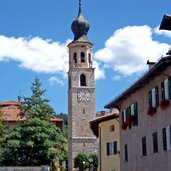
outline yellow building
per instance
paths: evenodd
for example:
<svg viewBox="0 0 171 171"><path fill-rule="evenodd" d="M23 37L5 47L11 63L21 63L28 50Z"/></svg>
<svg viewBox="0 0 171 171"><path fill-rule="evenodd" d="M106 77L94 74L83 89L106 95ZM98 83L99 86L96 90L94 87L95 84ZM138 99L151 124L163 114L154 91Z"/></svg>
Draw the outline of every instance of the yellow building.
<svg viewBox="0 0 171 171"><path fill-rule="evenodd" d="M99 171L120 171L120 150L119 131L119 121L118 116L117 114L113 112L114 113L103 114L105 115L101 116L90 122L90 126L93 132L99 139Z"/></svg>

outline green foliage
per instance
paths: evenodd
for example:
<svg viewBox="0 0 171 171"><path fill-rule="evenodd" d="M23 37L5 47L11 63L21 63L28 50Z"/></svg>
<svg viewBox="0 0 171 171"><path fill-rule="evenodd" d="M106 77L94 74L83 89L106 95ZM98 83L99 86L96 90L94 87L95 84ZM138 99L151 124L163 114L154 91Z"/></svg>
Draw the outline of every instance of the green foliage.
<svg viewBox="0 0 171 171"><path fill-rule="evenodd" d="M79 153L75 159L74 162L74 166L75 168L79 168L80 171L83 171L89 167L89 163L88 156L86 153Z"/></svg>
<svg viewBox="0 0 171 171"><path fill-rule="evenodd" d="M6 147L4 151L5 155L5 159L3 163L3 164L8 165L26 166L43 165L48 165L54 160L57 158L60 158L62 151L64 151L64 147L63 145L65 142L64 138L59 129L53 124L51 122L34 117L35 118L31 118L24 122L19 126L15 127L10 133L6 140ZM7 156L11 156L10 158Z"/></svg>
<svg viewBox="0 0 171 171"><path fill-rule="evenodd" d="M56 114L56 116L63 119L64 121L64 125L68 126L68 115L64 113L61 112L60 114Z"/></svg>
<svg viewBox="0 0 171 171"><path fill-rule="evenodd" d="M6 136L7 136L8 130L6 129L8 125L8 123L4 121L2 116L3 116L2 112L2 108L0 105L0 166L2 161L3 161L3 153L5 146L5 144L4 144Z"/></svg>
<svg viewBox="0 0 171 171"><path fill-rule="evenodd" d="M89 160L91 158L92 159L92 163L93 165L94 171L97 171L98 165L98 156L95 154L90 154L89 156Z"/></svg>
<svg viewBox="0 0 171 171"><path fill-rule="evenodd" d="M23 116L26 116L27 120L23 122L12 130L7 137L5 141L5 147L3 153L4 159L2 163L7 166L28 166L49 165L54 165L55 160L64 158L65 151L64 147L66 140L63 135L60 129L55 126L55 125L48 119L54 115L54 111L50 105L48 104L49 100L41 98L45 94L45 90L41 90L41 82L37 77L31 87L32 93L33 93L31 97L25 99L25 103L23 103L21 107Z"/></svg>
<svg viewBox="0 0 171 171"><path fill-rule="evenodd" d="M32 92L32 96L29 98L24 98L24 103L22 103L21 108L21 115L27 117L25 118L36 117L40 118L49 119L51 117L53 117L55 113L52 107L48 104L49 100L45 98L43 98L44 94L47 91L43 89L41 89L41 83L39 79L37 78L35 78L34 82L32 84L31 88Z"/></svg>

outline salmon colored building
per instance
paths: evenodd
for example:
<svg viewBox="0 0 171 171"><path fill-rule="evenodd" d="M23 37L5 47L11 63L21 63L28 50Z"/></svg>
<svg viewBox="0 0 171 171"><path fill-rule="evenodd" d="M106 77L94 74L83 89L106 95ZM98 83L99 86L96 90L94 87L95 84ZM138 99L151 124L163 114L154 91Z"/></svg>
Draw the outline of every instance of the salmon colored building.
<svg viewBox="0 0 171 171"><path fill-rule="evenodd" d="M119 112L120 126L120 153L121 171L171 171L171 164L170 160L171 156L171 93L171 51L169 51L165 57L160 58L158 62L154 63L148 62L150 66L148 71L125 91L106 105L105 108L111 109L114 108L118 108Z"/></svg>
<svg viewBox="0 0 171 171"><path fill-rule="evenodd" d="M19 124L19 122L21 122L27 119L24 117L19 116L20 112L20 102L12 101L8 101L6 102L1 102L0 104L2 107L3 119L9 123L9 129L10 129ZM54 124L62 130L63 128L63 119L55 117L50 119Z"/></svg>

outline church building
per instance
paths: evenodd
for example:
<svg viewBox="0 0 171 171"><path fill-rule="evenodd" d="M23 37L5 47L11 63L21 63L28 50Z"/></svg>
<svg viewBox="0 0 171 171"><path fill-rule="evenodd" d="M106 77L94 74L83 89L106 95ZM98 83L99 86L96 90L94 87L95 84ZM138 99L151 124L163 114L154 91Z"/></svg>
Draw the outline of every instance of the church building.
<svg viewBox="0 0 171 171"><path fill-rule="evenodd" d="M69 163L68 167L69 171L73 170L74 166L74 158L80 153L93 154L96 150L96 146L97 146L96 142L97 140L90 129L89 122L96 117L95 106L95 82L94 73L95 69L92 64L92 50L93 44L88 41L87 34L90 26L86 19L82 16L81 5L81 0L79 0L79 8L78 15L72 23L71 28L74 35L74 40L68 44L69 52L69 60L68 83L68 115L69 129L68 127L69 133L68 137L69 159Z"/></svg>

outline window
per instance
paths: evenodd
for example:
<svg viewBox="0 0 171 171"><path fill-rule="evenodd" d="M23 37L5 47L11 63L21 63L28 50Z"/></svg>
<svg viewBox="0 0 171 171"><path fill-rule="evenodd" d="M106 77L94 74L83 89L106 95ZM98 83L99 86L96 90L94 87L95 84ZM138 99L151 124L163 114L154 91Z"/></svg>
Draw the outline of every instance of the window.
<svg viewBox="0 0 171 171"><path fill-rule="evenodd" d="M154 107L158 107L159 103L158 89L157 85L156 87L149 91L149 107L156 108Z"/></svg>
<svg viewBox="0 0 171 171"><path fill-rule="evenodd" d="M157 132L156 132L152 134L153 140L153 153L157 153L158 151L158 141Z"/></svg>
<svg viewBox="0 0 171 171"><path fill-rule="evenodd" d="M125 161L128 161L128 145L125 145L124 149L125 151Z"/></svg>
<svg viewBox="0 0 171 171"><path fill-rule="evenodd" d="M116 126L112 125L110 127L110 132L114 132L115 131L115 127Z"/></svg>
<svg viewBox="0 0 171 171"><path fill-rule="evenodd" d="M146 156L147 154L147 150L146 141L146 137L142 137L142 156Z"/></svg>
<svg viewBox="0 0 171 171"><path fill-rule="evenodd" d="M171 126L167 126L167 127L162 129L163 143L163 150L170 150L171 148Z"/></svg>
<svg viewBox="0 0 171 171"><path fill-rule="evenodd" d="M69 78L69 84L68 85L70 90L71 86L71 76L69 76L68 80Z"/></svg>
<svg viewBox="0 0 171 171"><path fill-rule="evenodd" d="M122 124L125 123L127 123L130 129L133 127L138 126L138 103L136 102L134 103L130 106L122 111Z"/></svg>
<svg viewBox="0 0 171 171"><path fill-rule="evenodd" d="M74 63L77 63L77 53L75 51L73 59Z"/></svg>
<svg viewBox="0 0 171 171"><path fill-rule="evenodd" d="M167 79L163 82L161 84L161 94L162 100L167 100L171 99L171 78L170 78L168 79Z"/></svg>
<svg viewBox="0 0 171 171"><path fill-rule="evenodd" d="M80 86L86 86L86 76L83 74L81 74L80 79Z"/></svg>
<svg viewBox="0 0 171 171"><path fill-rule="evenodd" d="M135 103L131 105L131 116L133 116L133 121L132 126L135 127L133 126L138 126L138 104L136 101Z"/></svg>
<svg viewBox="0 0 171 171"><path fill-rule="evenodd" d="M81 52L81 62L85 62L85 53L83 52Z"/></svg>
<svg viewBox="0 0 171 171"><path fill-rule="evenodd" d="M91 54L89 53L88 55L89 63L91 63Z"/></svg>
<svg viewBox="0 0 171 171"><path fill-rule="evenodd" d="M107 156L114 155L118 154L117 153L117 141L113 141L115 142L107 142L106 145L107 152Z"/></svg>

